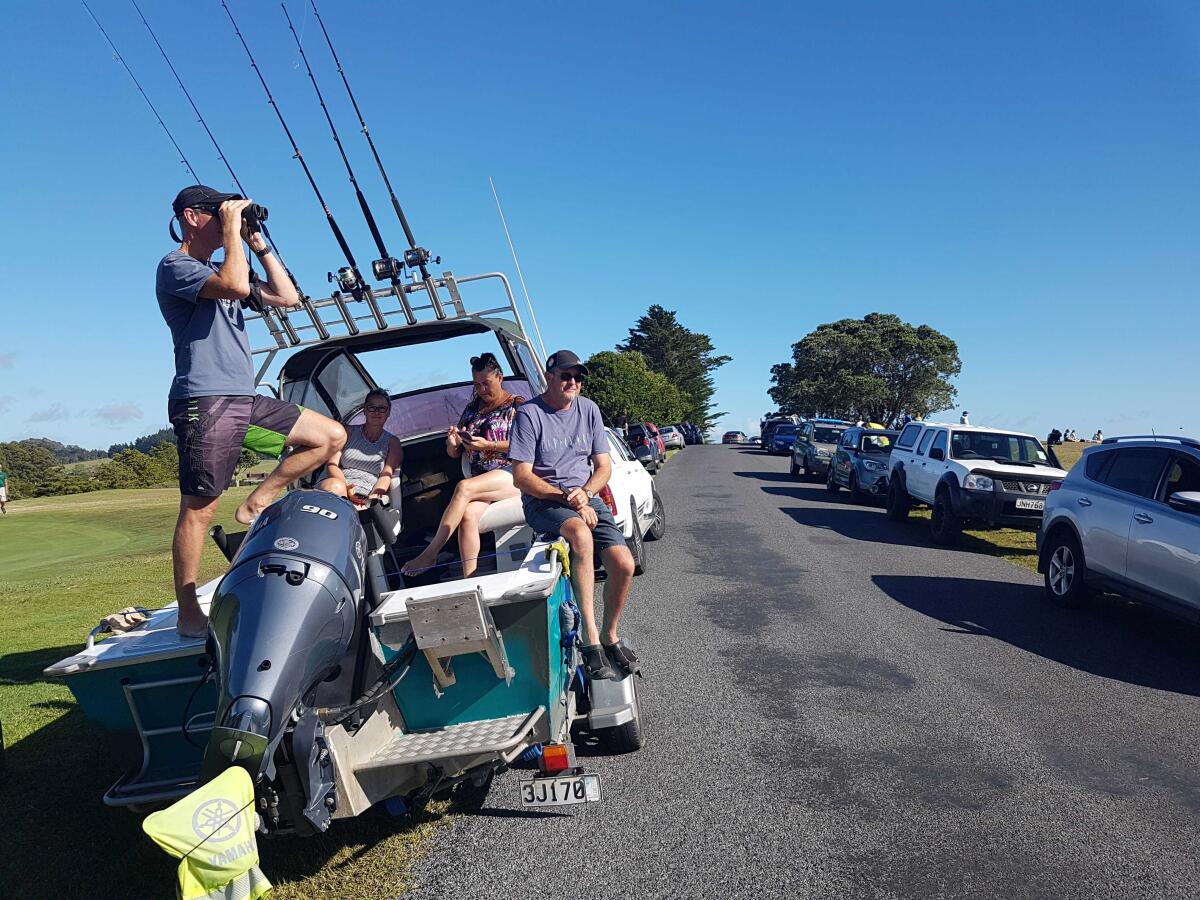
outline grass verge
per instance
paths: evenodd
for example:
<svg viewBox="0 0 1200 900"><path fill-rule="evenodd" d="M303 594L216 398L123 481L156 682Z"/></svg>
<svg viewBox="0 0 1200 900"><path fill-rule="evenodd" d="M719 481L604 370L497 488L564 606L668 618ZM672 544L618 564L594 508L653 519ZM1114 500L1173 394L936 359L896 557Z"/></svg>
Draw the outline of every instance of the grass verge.
<svg viewBox="0 0 1200 900"><path fill-rule="evenodd" d="M86 721L63 682L42 677L43 668L80 649L88 632L102 616L128 604L160 607L172 601L170 543L179 498L176 489L109 491L11 502L0 524L0 714L6 744L0 798L10 823L5 852L0 855L0 882L11 897L155 899L172 895L175 863L141 834L139 815L103 806L101 796L118 775L101 734ZM444 817L440 806L416 818L396 820L376 812L335 826L317 839L262 842L262 868L277 886L276 898L371 898L399 896L408 886L410 865ZM208 545L203 556L202 581L220 575L226 564L215 547ZM232 513L249 488L227 491L216 520L233 528Z"/></svg>

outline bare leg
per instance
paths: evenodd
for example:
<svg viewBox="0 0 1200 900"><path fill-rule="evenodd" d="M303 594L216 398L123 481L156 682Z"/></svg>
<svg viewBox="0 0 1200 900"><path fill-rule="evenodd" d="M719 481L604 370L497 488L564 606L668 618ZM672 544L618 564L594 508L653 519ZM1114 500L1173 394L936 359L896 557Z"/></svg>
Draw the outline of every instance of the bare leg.
<svg viewBox="0 0 1200 900"><path fill-rule="evenodd" d="M348 486L347 482L343 478L331 477L323 480L319 485L319 489L326 491L343 498L349 499Z"/></svg>
<svg viewBox="0 0 1200 900"><path fill-rule="evenodd" d="M626 546L616 546L605 549L601 554L607 575L604 599L605 603L605 625L603 635L603 644L612 644L617 642L617 624L627 600L634 572L634 561L631 553Z"/></svg>
<svg viewBox="0 0 1200 900"><path fill-rule="evenodd" d="M218 498L185 495L181 497L180 509L172 545L174 584L178 608L177 630L182 636L205 636L207 629L207 618L200 608L196 594L203 543L217 505Z"/></svg>
<svg viewBox="0 0 1200 900"><path fill-rule="evenodd" d="M488 502L476 500L468 504L458 529L458 540L464 578L469 578L473 576L477 568L480 543L479 520L491 504Z"/></svg>
<svg viewBox="0 0 1200 900"><path fill-rule="evenodd" d="M595 645L600 643L594 608L594 549L591 530L584 522L582 518L577 517L568 520L561 528L560 533L569 543L571 550L571 579L575 590L577 601L583 620L583 645Z"/></svg>
<svg viewBox="0 0 1200 900"><path fill-rule="evenodd" d="M294 448L253 492L238 507L234 517L240 524L250 524L274 499L287 484L311 472L326 462L345 445L346 433L342 425L318 413L305 409L286 438L286 445Z"/></svg>
<svg viewBox="0 0 1200 900"><path fill-rule="evenodd" d="M504 471L496 470L460 481L456 487L450 503L442 517L434 538L424 551L402 567L402 573L416 576L436 564L437 555L458 527L469 504L476 501L493 502L518 495L519 491L514 487L511 474Z"/></svg>

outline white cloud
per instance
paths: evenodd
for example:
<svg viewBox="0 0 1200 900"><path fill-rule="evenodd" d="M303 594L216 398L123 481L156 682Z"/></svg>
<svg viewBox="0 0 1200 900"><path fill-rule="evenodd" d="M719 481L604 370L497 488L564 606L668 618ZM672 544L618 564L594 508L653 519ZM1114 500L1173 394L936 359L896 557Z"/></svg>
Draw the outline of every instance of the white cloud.
<svg viewBox="0 0 1200 900"><path fill-rule="evenodd" d="M65 421L72 416L63 405L59 403L54 403L49 406L38 411L29 416L26 421L31 422L52 422Z"/></svg>
<svg viewBox="0 0 1200 900"><path fill-rule="evenodd" d="M12 368L15 364L17 357L17 353L0 353L0 368Z"/></svg>
<svg viewBox="0 0 1200 900"><path fill-rule="evenodd" d="M108 404L95 411L95 418L110 424L120 424L143 419L145 415L137 404L130 402Z"/></svg>

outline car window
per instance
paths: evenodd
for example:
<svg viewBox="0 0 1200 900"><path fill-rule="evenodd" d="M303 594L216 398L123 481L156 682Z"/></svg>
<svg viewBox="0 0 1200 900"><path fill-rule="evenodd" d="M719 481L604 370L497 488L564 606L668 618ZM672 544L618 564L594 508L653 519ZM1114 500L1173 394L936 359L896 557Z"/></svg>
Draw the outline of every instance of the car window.
<svg viewBox="0 0 1200 900"><path fill-rule="evenodd" d="M609 440L610 444L617 456L627 461L634 461L635 458L622 439L615 433L609 431Z"/></svg>
<svg viewBox="0 0 1200 900"><path fill-rule="evenodd" d="M920 423L909 423L903 430L897 442L896 446L901 449L909 449L913 447L917 440L917 436L921 429Z"/></svg>
<svg viewBox="0 0 1200 900"><path fill-rule="evenodd" d="M951 455L956 459L970 460L979 459L988 459L1000 462L1029 462L1046 464L1048 460L1047 454L1037 439L1029 436L975 431L959 431L955 430L951 439Z"/></svg>
<svg viewBox="0 0 1200 900"><path fill-rule="evenodd" d="M929 446L933 439L935 431L931 429L926 431L921 440L920 445L917 451L917 455L924 456Z"/></svg>
<svg viewBox="0 0 1200 900"><path fill-rule="evenodd" d="M815 443L835 443L839 440L845 429L816 426L813 432L813 439Z"/></svg>
<svg viewBox="0 0 1200 900"><path fill-rule="evenodd" d="M779 425L774 431L774 436L789 435L795 435L797 429L795 425Z"/></svg>
<svg viewBox="0 0 1200 900"><path fill-rule="evenodd" d="M876 434L872 435L863 435L861 439L861 449L865 452L889 452L892 448L892 442L893 435Z"/></svg>
<svg viewBox="0 0 1200 900"><path fill-rule="evenodd" d="M939 430L932 446L933 449L940 449L942 452L943 459L945 459L948 446L947 432Z"/></svg>
<svg viewBox="0 0 1200 900"><path fill-rule="evenodd" d="M1165 449L1145 447L1136 447L1113 451L1115 456L1104 477L1104 483L1116 489L1147 498L1153 498L1168 453Z"/></svg>
<svg viewBox="0 0 1200 900"><path fill-rule="evenodd" d="M841 446L849 448L854 448L854 434L849 432L842 435Z"/></svg>
<svg viewBox="0 0 1200 900"><path fill-rule="evenodd" d="M1113 454L1110 450L1101 452L1094 452L1088 455L1085 464L1085 473L1087 478L1094 481L1104 482L1104 471L1113 458Z"/></svg>
<svg viewBox="0 0 1200 900"><path fill-rule="evenodd" d="M1191 492L1200 491L1200 463L1188 456L1176 454L1171 459L1168 466L1166 479L1161 499L1166 500L1173 494L1179 492Z"/></svg>

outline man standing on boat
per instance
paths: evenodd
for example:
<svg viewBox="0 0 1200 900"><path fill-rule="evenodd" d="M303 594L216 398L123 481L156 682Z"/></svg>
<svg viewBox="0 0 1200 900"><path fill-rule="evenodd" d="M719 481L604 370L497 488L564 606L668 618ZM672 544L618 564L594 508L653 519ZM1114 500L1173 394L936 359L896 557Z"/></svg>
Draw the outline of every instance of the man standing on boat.
<svg viewBox="0 0 1200 900"><path fill-rule="evenodd" d="M518 408L510 435L509 456L513 462L513 482L522 491L525 519L535 532L561 535L571 545L572 579L583 620L583 657L590 678L614 678L614 666L626 673L636 671L638 661L631 648L617 636L617 624L626 601L634 572L634 560L609 509L596 495L608 483L612 470L607 439L600 411L594 402L580 395L582 382L589 372L573 351L559 350L546 360L548 390ZM598 550L607 573L604 631L598 630L594 609L594 554Z"/></svg>
<svg viewBox="0 0 1200 900"><path fill-rule="evenodd" d="M195 595L204 540L219 498L234 474L242 447L279 457L287 446L293 450L238 508L234 516L242 525L251 522L288 483L320 467L343 446L347 434L339 423L293 404L256 394L254 367L245 331L243 308L294 307L300 300L292 281L255 224L248 224L243 214L251 201L198 184L180 190L172 206L183 233L181 245L159 261L156 290L159 308L172 334L176 372L169 392L168 415L178 441L181 501L172 550L179 633L190 638L206 635L207 622ZM259 257L266 274L265 284L251 273L243 243ZM218 266L209 259L222 246L225 256Z"/></svg>

